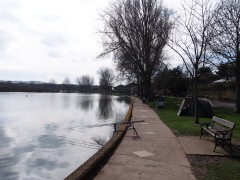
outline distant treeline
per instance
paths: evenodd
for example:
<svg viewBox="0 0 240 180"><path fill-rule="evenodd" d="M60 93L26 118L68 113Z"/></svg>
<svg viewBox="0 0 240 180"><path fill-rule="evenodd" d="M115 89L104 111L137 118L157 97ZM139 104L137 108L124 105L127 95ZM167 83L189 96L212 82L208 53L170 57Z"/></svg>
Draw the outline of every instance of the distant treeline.
<svg viewBox="0 0 240 180"><path fill-rule="evenodd" d="M76 92L93 93L97 93L101 91L99 86L82 86L71 84L60 84L42 83L37 83L39 84L33 83L29 83L21 82L17 83L9 82L0 82L0 92Z"/></svg>

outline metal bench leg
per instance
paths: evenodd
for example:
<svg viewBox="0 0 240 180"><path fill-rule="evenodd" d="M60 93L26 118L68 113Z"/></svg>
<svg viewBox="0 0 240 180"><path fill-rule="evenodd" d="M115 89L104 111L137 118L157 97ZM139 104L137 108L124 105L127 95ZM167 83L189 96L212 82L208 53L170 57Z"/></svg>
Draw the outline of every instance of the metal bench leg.
<svg viewBox="0 0 240 180"><path fill-rule="evenodd" d="M231 141L228 143L229 148L230 147L232 153L233 151Z"/></svg>
<svg viewBox="0 0 240 180"><path fill-rule="evenodd" d="M215 152L216 148L217 147L218 147L220 143L218 139L214 138L215 142L215 146L213 152Z"/></svg>
<svg viewBox="0 0 240 180"><path fill-rule="evenodd" d="M214 153L217 146L216 143L213 151Z"/></svg>

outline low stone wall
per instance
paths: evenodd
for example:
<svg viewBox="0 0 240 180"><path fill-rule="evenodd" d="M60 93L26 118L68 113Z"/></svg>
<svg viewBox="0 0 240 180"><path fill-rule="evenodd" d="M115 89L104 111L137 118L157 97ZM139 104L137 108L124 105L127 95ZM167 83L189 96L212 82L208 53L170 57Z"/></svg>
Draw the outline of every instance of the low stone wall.
<svg viewBox="0 0 240 180"><path fill-rule="evenodd" d="M104 163L105 162L107 158L109 158L116 148L121 141L125 134L127 130L126 124L120 126L118 133L115 133L111 139L96 153L91 157L83 164L69 175L69 176L66 177L65 180L73 180L80 179L78 180L90 179L99 169ZM123 122L127 122L130 121L132 116L133 102L132 102L129 107L129 109L125 117Z"/></svg>

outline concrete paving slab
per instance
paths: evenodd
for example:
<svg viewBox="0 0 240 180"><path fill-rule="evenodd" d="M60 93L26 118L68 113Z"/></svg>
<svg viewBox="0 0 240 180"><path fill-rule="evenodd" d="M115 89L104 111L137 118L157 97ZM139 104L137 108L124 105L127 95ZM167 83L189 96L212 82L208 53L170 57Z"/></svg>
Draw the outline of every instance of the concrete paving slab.
<svg viewBox="0 0 240 180"><path fill-rule="evenodd" d="M193 155L208 155L227 156L240 156L240 150L236 148L235 149L233 145L233 151L231 151L227 146L226 148L218 147L216 148L215 152L213 152L214 146L215 148L215 144L212 140L212 138L204 137L203 136L201 140L199 137L193 136L189 136L185 137L178 137L179 140L186 154Z"/></svg>
<svg viewBox="0 0 240 180"><path fill-rule="evenodd" d="M140 124L144 125L149 125L151 123L145 122Z"/></svg>
<svg viewBox="0 0 240 180"><path fill-rule="evenodd" d="M155 135L157 133L155 132L149 131L151 132L142 132L145 134L151 135Z"/></svg>
<svg viewBox="0 0 240 180"><path fill-rule="evenodd" d="M186 180L195 178L191 170L191 166L179 141L175 135L170 130L159 118L156 113L145 104L143 104L139 99L134 104L132 120L143 120L150 124L136 123L134 126L136 127L139 137L135 135L133 130L128 130L120 145L118 147L108 162L94 179L98 180L118 179L123 180L129 179L133 180L144 179L158 180L165 179L180 179Z"/></svg>
<svg viewBox="0 0 240 180"><path fill-rule="evenodd" d="M155 155L145 150L142 151L138 151L132 152L135 154L140 157L147 157Z"/></svg>

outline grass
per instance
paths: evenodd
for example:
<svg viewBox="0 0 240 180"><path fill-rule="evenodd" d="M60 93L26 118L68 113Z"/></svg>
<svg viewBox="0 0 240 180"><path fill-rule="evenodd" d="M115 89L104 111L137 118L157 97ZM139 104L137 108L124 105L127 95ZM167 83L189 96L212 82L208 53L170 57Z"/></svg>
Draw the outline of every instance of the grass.
<svg viewBox="0 0 240 180"><path fill-rule="evenodd" d="M240 176L240 162L236 160L231 160L231 161L216 163L211 163L206 165L208 172L205 177L204 179L209 180L224 180L228 179L235 180L239 180Z"/></svg>
<svg viewBox="0 0 240 180"><path fill-rule="evenodd" d="M165 98L165 108L163 109L157 109L156 106L156 102L150 102L149 105L152 109L154 109L164 123L173 131L176 136L188 136L192 135L195 136L199 136L200 134L200 129L199 125L194 123L194 117L177 116L177 113L182 100L181 98L175 98L167 97L169 98ZM236 123L235 130L234 128L233 134L233 138L239 140L240 140L240 114L233 113L233 109L225 108L213 108L213 111L215 115ZM211 119L204 118L200 118L200 123L210 121Z"/></svg>
<svg viewBox="0 0 240 180"><path fill-rule="evenodd" d="M196 179L213 180L229 180L227 179L235 180L239 179L240 175L240 158L238 157L233 158L229 157L217 156L212 156L192 155L187 155L188 159L190 162L192 166L192 170L196 177Z"/></svg>

